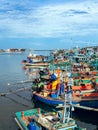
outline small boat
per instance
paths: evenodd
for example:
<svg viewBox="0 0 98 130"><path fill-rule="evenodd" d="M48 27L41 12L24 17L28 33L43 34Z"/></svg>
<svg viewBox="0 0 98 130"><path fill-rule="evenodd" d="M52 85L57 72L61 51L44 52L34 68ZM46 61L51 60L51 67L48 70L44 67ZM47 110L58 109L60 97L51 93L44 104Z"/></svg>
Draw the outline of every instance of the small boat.
<svg viewBox="0 0 98 130"><path fill-rule="evenodd" d="M17 123L21 130L86 130L86 128L82 128L78 125L77 125L76 121L72 118L70 116L70 111L71 101L72 100L68 99L68 102L64 101L64 105L60 106L58 106L58 109L60 110L51 111L47 111L47 112L42 110L41 108L37 108L29 110L18 112L15 113L16 117L15 118L16 123Z"/></svg>
<svg viewBox="0 0 98 130"><path fill-rule="evenodd" d="M25 64L27 66L34 66L32 67L40 66L38 67L43 66L48 66L48 63L44 62L35 62L31 63L25 62L22 64Z"/></svg>
<svg viewBox="0 0 98 130"><path fill-rule="evenodd" d="M35 60L35 59L30 58L32 57L27 57L27 60L22 60L22 62L21 63L27 66L48 66L49 65L49 61L44 60L40 60L40 58ZM42 56L42 58L43 58L43 57Z"/></svg>

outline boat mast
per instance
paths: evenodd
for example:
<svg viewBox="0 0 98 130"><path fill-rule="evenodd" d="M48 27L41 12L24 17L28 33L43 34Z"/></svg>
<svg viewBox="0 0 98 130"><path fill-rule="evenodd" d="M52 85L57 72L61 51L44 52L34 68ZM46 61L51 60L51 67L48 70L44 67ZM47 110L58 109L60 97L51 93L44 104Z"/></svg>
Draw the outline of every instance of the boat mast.
<svg viewBox="0 0 98 130"><path fill-rule="evenodd" d="M68 87L68 92L66 93L65 94L64 106L63 117L63 123L68 122L69 122L70 116L70 109L72 108L70 108L72 104L72 92L70 88L70 86L68 86L69 88Z"/></svg>

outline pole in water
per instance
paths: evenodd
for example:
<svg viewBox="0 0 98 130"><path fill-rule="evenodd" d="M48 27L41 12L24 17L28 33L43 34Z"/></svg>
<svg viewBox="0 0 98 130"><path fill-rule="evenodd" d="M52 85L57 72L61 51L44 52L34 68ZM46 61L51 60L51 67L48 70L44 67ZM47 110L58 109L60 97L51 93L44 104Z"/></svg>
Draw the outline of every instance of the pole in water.
<svg viewBox="0 0 98 130"><path fill-rule="evenodd" d="M23 81L22 79L22 81L14 83L9 83L7 84L8 86L13 85L19 84L32 82L31 80Z"/></svg>

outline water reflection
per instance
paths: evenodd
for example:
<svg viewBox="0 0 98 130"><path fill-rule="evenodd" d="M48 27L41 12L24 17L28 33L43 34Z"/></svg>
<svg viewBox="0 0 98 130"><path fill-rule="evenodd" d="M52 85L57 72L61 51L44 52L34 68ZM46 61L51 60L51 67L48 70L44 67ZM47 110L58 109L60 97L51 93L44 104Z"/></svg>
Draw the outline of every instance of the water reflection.
<svg viewBox="0 0 98 130"><path fill-rule="evenodd" d="M24 74L28 76L28 78L32 80L33 82L36 78L40 78L39 71L41 70L38 68L32 68L27 66L23 66L22 69L24 72Z"/></svg>

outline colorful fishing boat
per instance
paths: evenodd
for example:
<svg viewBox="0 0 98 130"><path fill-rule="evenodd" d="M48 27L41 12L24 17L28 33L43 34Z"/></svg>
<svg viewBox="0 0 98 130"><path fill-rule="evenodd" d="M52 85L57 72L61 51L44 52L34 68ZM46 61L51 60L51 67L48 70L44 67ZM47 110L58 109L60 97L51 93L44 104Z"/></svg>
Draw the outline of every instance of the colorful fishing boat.
<svg viewBox="0 0 98 130"><path fill-rule="evenodd" d="M68 102L64 101L64 105L62 106L60 106L57 108L62 107L61 110L53 111L47 111L49 112L44 111L40 108L33 109L20 112L16 112L15 115L16 115L15 119L17 123L21 130L86 130L86 128L80 128L79 125L77 125L76 121L72 118L70 116L70 111L71 99L72 98L68 99Z"/></svg>
<svg viewBox="0 0 98 130"><path fill-rule="evenodd" d="M62 98L63 97L58 97L58 99L56 94L54 94L50 95L52 96L47 96L48 93L46 91L44 94L35 92L33 92L33 98L39 101L52 106L56 106L60 104L64 104L64 97ZM72 101L73 106L74 105L79 104L79 102L77 101Z"/></svg>
<svg viewBox="0 0 98 130"><path fill-rule="evenodd" d="M48 63L44 62L35 62L31 63L25 62L22 64L25 64L27 66L34 66L32 67L40 66L38 67L43 66L48 66Z"/></svg>
<svg viewBox="0 0 98 130"><path fill-rule="evenodd" d="M77 96L79 100L78 99L79 104L77 104L74 106L77 110L77 108L81 110L81 109L84 110L89 111L98 112L98 92L92 91L94 92L85 92L81 94L81 98L79 94L77 94ZM79 97L80 97L80 98L79 99Z"/></svg>
<svg viewBox="0 0 98 130"><path fill-rule="evenodd" d="M81 108L80 109L82 108L88 110L90 109L89 108L91 108L93 108L91 109L95 111L97 110L98 112L98 92L95 92L95 90L86 90L82 91L74 91L72 95L72 105L77 108ZM44 91L39 93L36 91L34 91L33 94L34 101L36 99L38 101L42 102L51 106L56 106L60 104L64 104L64 97L62 96L58 96L58 94L56 93L51 93L47 91ZM90 107L88 108L88 109L85 107Z"/></svg>
<svg viewBox="0 0 98 130"><path fill-rule="evenodd" d="M22 64L26 65L27 66L48 66L49 65L49 61L45 59L44 60L44 56L40 56L36 58L31 59L33 58L29 57L27 57L27 60L22 60Z"/></svg>

